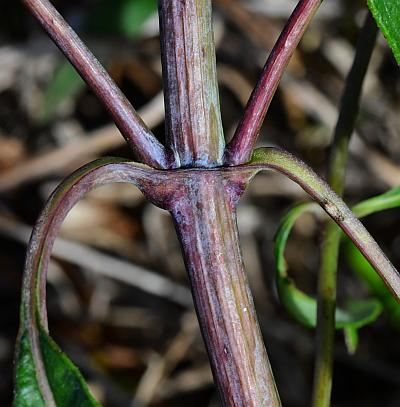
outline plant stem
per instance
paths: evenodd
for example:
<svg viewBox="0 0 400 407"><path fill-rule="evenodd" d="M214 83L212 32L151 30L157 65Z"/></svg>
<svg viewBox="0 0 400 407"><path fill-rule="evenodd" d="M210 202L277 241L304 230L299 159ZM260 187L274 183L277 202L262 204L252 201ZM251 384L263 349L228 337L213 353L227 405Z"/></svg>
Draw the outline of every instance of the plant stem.
<svg viewBox="0 0 400 407"><path fill-rule="evenodd" d="M336 290L337 269L341 235L340 230L334 222L328 221L325 227L322 248L318 285L317 341L313 395L313 407L326 407L330 406L333 366L333 354L335 330ZM348 156L348 145L355 126L359 110L359 106L363 83L376 40L377 28L372 16L368 13L358 41L354 62L347 78L341 104L339 116L334 136L328 180L332 188L339 196L343 196L346 169Z"/></svg>
<svg viewBox="0 0 400 407"><path fill-rule="evenodd" d="M179 199L174 200L171 210L181 242L190 279L197 313L208 352L214 377L223 405L231 407L280 407L279 398L258 323L252 298L242 260L236 222L236 203L246 185L232 182L232 177L247 180L247 174L224 173L219 171L190 171L186 181L180 180Z"/></svg>
<svg viewBox="0 0 400 407"><path fill-rule="evenodd" d="M46 372L45 359L41 342L42 333L46 335L48 331L47 322L46 297L46 277L52 248L62 222L72 207L92 188L114 182L130 182L141 188L148 198L153 199L161 198L168 189L170 184L165 179L171 172L152 169L147 166L118 158L104 158L91 163L79 169L69 177L53 192L33 230L28 249L25 266L22 291L21 314L21 322L18 337L18 342L27 340L30 344L34 369L32 373L37 384L42 398L45 406L52 407L61 404L56 402L53 390ZM26 354L26 350L18 347L16 358L18 366ZM74 395L78 389L72 388L71 399L77 402L72 404L64 400L63 405L82 405ZM29 389L28 383L19 384L25 392ZM38 405L26 402L18 405ZM66 376L62 377L67 381Z"/></svg>
<svg viewBox="0 0 400 407"><path fill-rule="evenodd" d="M117 126L130 146L144 163L154 167L164 169L170 167L168 155L164 147L154 136L113 81L109 75L72 29L48 0L22 0L56 44L108 110Z"/></svg>
<svg viewBox="0 0 400 407"><path fill-rule="evenodd" d="M241 168L245 171L253 169L255 175L258 171L266 169L272 169L282 173L295 182L311 196L328 214L340 227L360 251L366 259L377 272L392 293L396 301L400 303L400 274L388 259L385 254L360 221L337 194L331 189L327 183L323 180L309 167L305 163L286 151L275 148L262 148L255 150L250 163L233 169L237 171Z"/></svg>
<svg viewBox="0 0 400 407"><path fill-rule="evenodd" d="M159 7L163 70L165 94L167 142L174 153L180 167L214 167L222 164L223 151L225 146L220 109L211 14L211 0L159 0Z"/></svg>
<svg viewBox="0 0 400 407"><path fill-rule="evenodd" d="M217 387L224 406L231 407L247 406L252 407L265 406L278 407L280 403L260 330L241 255L235 213L237 201L245 186L229 182L217 171L203 171L190 169L177 188L177 195L170 200L170 208L181 243L199 321ZM167 141L180 167L198 167L213 168L221 165L225 146L221 120L211 17L211 0L159 0L163 71L165 90Z"/></svg>
<svg viewBox="0 0 400 407"><path fill-rule="evenodd" d="M227 165L238 165L247 162L250 158L259 134L260 129L263 122L269 106L288 63L305 31L323 0L300 0L289 19L268 58L260 78L249 100L245 110L244 115L231 141L226 148L225 157L225 161Z"/></svg>

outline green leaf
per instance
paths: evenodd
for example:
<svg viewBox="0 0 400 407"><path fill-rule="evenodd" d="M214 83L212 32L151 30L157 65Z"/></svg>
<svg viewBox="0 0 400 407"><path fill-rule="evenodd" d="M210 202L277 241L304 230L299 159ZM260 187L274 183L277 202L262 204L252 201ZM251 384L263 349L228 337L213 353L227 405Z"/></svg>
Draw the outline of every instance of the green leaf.
<svg viewBox="0 0 400 407"><path fill-rule="evenodd" d="M106 0L96 7L93 13L90 14L88 25L90 29L104 34L106 33L123 35L127 37L134 38L139 34L142 27L149 17L153 15L157 9L157 0Z"/></svg>
<svg viewBox="0 0 400 407"><path fill-rule="evenodd" d="M275 237L275 253L277 286L280 299L284 307L291 317L301 324L308 327L312 328L316 327L317 308L317 303L315 299L298 289L293 281L287 274L287 265L284 256L285 247L290 233L297 219L304 213L318 207L318 205L311 203L304 203L295 207L283 218ZM350 328L357 329L374 321L380 315L382 308L380 302L374 299L360 301L352 301L348 303L346 309L337 308L336 313L336 320L335 324L337 329Z"/></svg>
<svg viewBox="0 0 400 407"><path fill-rule="evenodd" d="M242 170L251 170L253 176L262 170L274 170L282 173L296 183L315 200L346 234L366 257L398 300L400 303L400 276L398 272L377 243L372 237L361 222L338 195L333 191L327 183L323 180L309 167L303 162L288 152L275 148L264 148L254 151L251 161L247 164L242 166Z"/></svg>
<svg viewBox="0 0 400 407"><path fill-rule="evenodd" d="M396 187L378 196L370 198L356 205L352 208L353 212L360 218L385 210L392 209L400 206L400 187Z"/></svg>
<svg viewBox="0 0 400 407"><path fill-rule="evenodd" d="M385 310L388 314L393 324L400 328L400 306L379 276L360 252L347 238L344 245L345 255L349 264L366 285L370 291L376 298L380 300Z"/></svg>
<svg viewBox="0 0 400 407"><path fill-rule="evenodd" d="M353 269L366 284L369 289L382 303L384 308L388 313L392 321L396 326L400 327L400 304L394 299L392 294L381 279L374 269L354 245L347 238L345 241L345 252L347 260ZM386 210L400 207L400 187L395 187L385 193L362 202L353 207L354 213L360 218Z"/></svg>
<svg viewBox="0 0 400 407"><path fill-rule="evenodd" d="M386 38L393 52L398 64L400 64L400 0L368 0L368 5L379 27Z"/></svg>
<svg viewBox="0 0 400 407"><path fill-rule="evenodd" d="M78 369L67 357L47 334L41 326L39 329L39 345L48 382L50 386L52 397L58 407L64 407L77 406L82 407L101 406L90 393L88 387ZM40 386L37 377L39 375L34 360L31 343L29 337L28 329L25 329L19 341L16 362L15 397L14 402L14 406L19 407L33 407L50 406L49 398L43 396L43 391Z"/></svg>
<svg viewBox="0 0 400 407"><path fill-rule="evenodd" d="M33 358L27 330L23 330L17 341L16 357L15 360L16 365L15 372L15 386L14 407L25 407L35 406L40 407L45 406L45 404L37 381Z"/></svg>
<svg viewBox="0 0 400 407"><path fill-rule="evenodd" d="M24 272L21 306L20 327L16 348L15 384L14 403L16 407L47 406L69 407L73 406L82 407L99 406L98 402L94 399L78 369L59 348L47 333L46 293L46 274L52 247L62 222L70 210L88 191L97 186L113 182L129 182L144 190L154 192L155 185L152 181L154 175L161 177L163 186L168 183L163 177L168 177L167 170L160 173L144 165L117 158L104 158L96 161L81 168L64 181L50 197L34 229L28 248Z"/></svg>
<svg viewBox="0 0 400 407"><path fill-rule="evenodd" d="M350 327L346 327L348 328L344 328L343 333L344 331L344 335L346 346L348 351L351 355L355 353L358 346L359 340L358 330Z"/></svg>
<svg viewBox="0 0 400 407"><path fill-rule="evenodd" d="M41 117L41 121L46 122L51 119L57 110L61 103L65 102L66 100L71 99L75 96L84 88L85 84L79 75L73 67L68 61L64 61L56 71L52 79L45 90L43 97Z"/></svg>

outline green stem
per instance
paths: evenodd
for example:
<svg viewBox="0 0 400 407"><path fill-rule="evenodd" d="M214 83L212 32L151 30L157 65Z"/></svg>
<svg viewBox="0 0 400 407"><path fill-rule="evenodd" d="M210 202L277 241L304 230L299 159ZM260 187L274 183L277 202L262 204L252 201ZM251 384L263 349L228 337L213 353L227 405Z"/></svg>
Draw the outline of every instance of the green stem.
<svg viewBox="0 0 400 407"><path fill-rule="evenodd" d="M330 405L332 382L334 337L335 333L335 321L337 270L340 242L340 230L333 221L328 221L325 227L321 258L318 286L317 342L312 406L317 407L326 407ZM344 92L342 98L339 117L335 131L329 171L329 182L332 188L339 196L343 196L345 178L345 174L348 157L348 145L356 123L363 83L376 40L377 29L372 17L368 12L358 43L354 61L350 72L347 78Z"/></svg>

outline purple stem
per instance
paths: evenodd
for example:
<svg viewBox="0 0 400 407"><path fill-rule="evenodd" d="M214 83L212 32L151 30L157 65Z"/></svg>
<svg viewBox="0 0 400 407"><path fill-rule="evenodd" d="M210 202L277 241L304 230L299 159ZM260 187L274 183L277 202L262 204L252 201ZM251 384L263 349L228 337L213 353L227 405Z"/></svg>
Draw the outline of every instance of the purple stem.
<svg viewBox="0 0 400 407"><path fill-rule="evenodd" d="M132 183L138 187L146 196L150 200L159 206L163 204L167 196L171 195L174 188L171 181L175 176L169 171L158 171L147 166L119 158L110 158L106 157L88 164L73 173L55 190L47 202L34 228L28 249L24 277L24 295L35 291L37 295L31 304L39 304L40 321L45 328L47 327L46 304L46 277L48 263L53 244L62 223L68 213L77 202L90 190L105 184L120 182ZM39 269L39 278L35 273Z"/></svg>
<svg viewBox="0 0 400 407"><path fill-rule="evenodd" d="M22 0L56 44L108 110L125 139L141 161L153 167L162 169L169 168L171 164L166 151L162 144L157 140L138 115L130 103L122 93L102 66L77 35L48 0Z"/></svg>
<svg viewBox="0 0 400 407"><path fill-rule="evenodd" d="M95 187L110 182L129 182L135 184L155 205L171 211L182 244L200 324L209 355L213 372L224 406L279 407L280 403L255 311L254 306L242 260L236 222L236 204L254 171L243 168L237 170L233 168L209 170L195 169L167 171L161 171L120 159L102 159L87 165L73 174L57 188L48 201L34 229L28 250L24 278L21 333L28 329L35 364L43 396L50 404L52 393L46 377L38 337L38 323L47 331L46 294L46 279L48 264L53 244L61 224L68 212L85 193Z"/></svg>
<svg viewBox="0 0 400 407"><path fill-rule="evenodd" d="M243 191L245 180L236 180L234 172L226 179L226 172L209 169L223 164L224 140L220 113L211 16L211 0L159 0L163 70L165 90L167 141L181 167L192 167L186 170L176 172L176 191L168 208L172 213L180 239L201 329L217 387L224 406L279 407L280 403L255 311L241 257L235 211L236 201ZM193 167L203 167L209 170L193 169Z"/></svg>
<svg viewBox="0 0 400 407"><path fill-rule="evenodd" d="M234 136L226 148L225 155L225 163L230 166L243 164L249 160L255 145L261 127L269 106L288 63L311 20L323 0L300 0L288 21L269 56L257 85L252 94L245 109L244 115L236 131Z"/></svg>
<svg viewBox="0 0 400 407"><path fill-rule="evenodd" d="M182 246L184 257L190 280L196 309L205 343L207 348L214 377L223 405L228 407L277 407L281 405L258 323L252 298L242 260L236 222L236 204L245 187L250 172L216 170L198 171L189 170L185 179L181 179L170 208Z"/></svg>
<svg viewBox="0 0 400 407"><path fill-rule="evenodd" d="M53 394L46 375L39 340L38 325L41 325L47 332L46 289L46 282L47 270L52 248L62 222L72 207L90 190L97 186L115 182L129 182L138 186L154 202L156 192L161 200L164 196L164 192L168 191L168 183L164 178L169 175L169 171L158 171L143 165L134 163L121 159L113 159L107 158L96 161L81 168L65 180L56 190L49 199L33 231L28 248L23 281L21 313L21 321L19 339L21 339L25 331L28 331L38 383L47 406L55 405Z"/></svg>
<svg viewBox="0 0 400 407"><path fill-rule="evenodd" d="M211 0L159 0L159 7L163 71L165 95L167 142L173 152L180 167L213 167L221 165L225 145L220 110L213 34L211 14Z"/></svg>

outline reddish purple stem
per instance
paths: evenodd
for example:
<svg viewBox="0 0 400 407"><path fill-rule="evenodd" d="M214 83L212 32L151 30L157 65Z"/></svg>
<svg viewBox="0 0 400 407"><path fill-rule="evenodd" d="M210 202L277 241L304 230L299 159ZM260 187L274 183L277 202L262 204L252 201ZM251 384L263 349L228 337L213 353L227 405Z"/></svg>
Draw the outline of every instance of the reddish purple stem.
<svg viewBox="0 0 400 407"><path fill-rule="evenodd" d="M252 94L246 107L244 115L237 129L233 138L226 148L225 155L225 163L230 166L242 164L249 160L255 145L261 127L269 106L288 63L313 16L322 2L322 0L300 0L292 14L269 56L257 85Z"/></svg>
<svg viewBox="0 0 400 407"><path fill-rule="evenodd" d="M190 280L197 313L215 379L223 405L227 407L276 407L281 405L258 323L257 318L242 259L236 222L236 204L244 189L251 171L210 170L198 171L189 170L185 173L177 174L174 179L179 180L170 208L182 246L184 257Z"/></svg>
<svg viewBox="0 0 400 407"><path fill-rule="evenodd" d="M132 106L99 62L83 43L77 35L48 0L23 0L23 2L30 10L53 40L108 110L120 131L130 146L135 152L141 161L153 167L163 169L170 167L167 152L161 143L157 140L138 115Z"/></svg>
<svg viewBox="0 0 400 407"><path fill-rule="evenodd" d="M214 167L222 164L225 145L220 110L214 46L211 13L211 0L189 0L181 1L159 0L160 30L166 114L167 145L174 153L177 161L181 167Z"/></svg>

